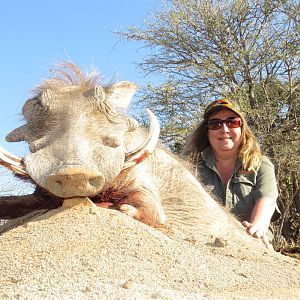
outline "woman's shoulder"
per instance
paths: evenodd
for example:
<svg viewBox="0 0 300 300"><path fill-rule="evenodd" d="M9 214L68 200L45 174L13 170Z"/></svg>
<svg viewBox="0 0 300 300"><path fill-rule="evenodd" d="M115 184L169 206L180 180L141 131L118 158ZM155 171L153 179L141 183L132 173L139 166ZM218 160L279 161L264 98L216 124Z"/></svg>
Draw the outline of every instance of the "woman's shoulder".
<svg viewBox="0 0 300 300"><path fill-rule="evenodd" d="M266 156L263 156L262 159L261 163L257 169L257 175L260 176L271 176L271 177L275 176L275 169L273 164L270 159Z"/></svg>
<svg viewBox="0 0 300 300"><path fill-rule="evenodd" d="M261 166L260 167L272 168L274 171L274 166L272 162L271 161L267 156L263 155L261 163Z"/></svg>

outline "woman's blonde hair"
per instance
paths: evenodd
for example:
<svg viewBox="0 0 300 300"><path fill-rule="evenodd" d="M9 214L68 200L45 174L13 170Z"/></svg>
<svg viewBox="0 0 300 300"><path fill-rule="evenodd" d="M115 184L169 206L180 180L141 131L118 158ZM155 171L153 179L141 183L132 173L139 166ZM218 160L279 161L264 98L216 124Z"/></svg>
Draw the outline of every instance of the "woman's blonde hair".
<svg viewBox="0 0 300 300"><path fill-rule="evenodd" d="M260 165L262 158L262 154L257 140L249 126L245 118L242 114L238 114L242 121L241 134L241 142L239 150L239 157L241 161L243 170L252 171L256 169ZM195 163L201 159L201 153L205 148L209 146L207 122L209 117L213 113L206 114L202 122L201 121L188 139L183 149L183 155L190 157L194 163ZM219 111L223 109L231 109L224 107L219 107L219 109L212 111L214 112Z"/></svg>

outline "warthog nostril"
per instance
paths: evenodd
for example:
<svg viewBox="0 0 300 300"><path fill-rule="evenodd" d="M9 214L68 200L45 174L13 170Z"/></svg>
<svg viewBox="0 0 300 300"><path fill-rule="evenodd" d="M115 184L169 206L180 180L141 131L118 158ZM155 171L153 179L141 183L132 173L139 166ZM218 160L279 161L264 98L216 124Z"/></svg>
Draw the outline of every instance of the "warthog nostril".
<svg viewBox="0 0 300 300"><path fill-rule="evenodd" d="M103 179L105 179L101 176L97 176L99 177L92 178L88 180L89 185L93 187L98 187L103 185Z"/></svg>
<svg viewBox="0 0 300 300"><path fill-rule="evenodd" d="M58 180L55 180L55 183L59 185L62 185L62 182Z"/></svg>

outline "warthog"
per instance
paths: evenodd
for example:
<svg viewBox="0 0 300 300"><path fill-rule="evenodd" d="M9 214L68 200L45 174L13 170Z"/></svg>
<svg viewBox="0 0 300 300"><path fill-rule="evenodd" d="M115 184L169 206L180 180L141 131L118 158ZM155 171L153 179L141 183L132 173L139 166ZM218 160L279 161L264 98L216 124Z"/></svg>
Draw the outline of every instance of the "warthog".
<svg viewBox="0 0 300 300"><path fill-rule="evenodd" d="M189 226L199 232L209 227L208 234L226 232L231 233L237 230L241 236L246 235L234 219L221 208L205 191L184 165L162 146L157 144L159 127L155 117L149 110L150 122L150 133L139 127L137 122L125 114L126 110L136 89L135 85L129 82L122 82L101 86L99 76L94 74L84 74L77 66L66 62L57 72L54 77L42 83L34 92L34 96L24 103L23 113L26 123L8 134L6 140L12 142L27 141L31 153L23 158L19 158L3 150L1 152L1 164L23 178L34 182L36 189L33 195L0 198L0 218L17 217L38 209L56 208L61 205L64 199L76 197L89 197L97 206L115 209L151 226L167 224L178 227Z"/></svg>

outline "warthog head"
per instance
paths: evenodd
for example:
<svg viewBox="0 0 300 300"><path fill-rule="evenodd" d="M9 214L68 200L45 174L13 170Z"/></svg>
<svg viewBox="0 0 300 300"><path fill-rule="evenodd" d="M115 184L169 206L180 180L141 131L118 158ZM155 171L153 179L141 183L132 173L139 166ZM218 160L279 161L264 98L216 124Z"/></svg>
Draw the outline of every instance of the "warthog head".
<svg viewBox="0 0 300 300"><path fill-rule="evenodd" d="M75 65L67 64L55 77L46 81L36 89L34 97L26 101L23 107L23 115L27 123L7 135L6 139L11 142L26 141L29 146L31 153L22 159L16 157L2 150L1 154L2 164L19 174L30 177L33 181L53 194L61 198L92 196L98 193L124 170L139 162L153 150L157 141L159 132L157 120L149 110L149 113L152 129L149 137L138 147L133 149L127 141L127 134L136 130L138 123L121 112L127 108L136 89L135 85L129 82L122 82L105 86L99 85L99 78L94 74L84 76Z"/></svg>

